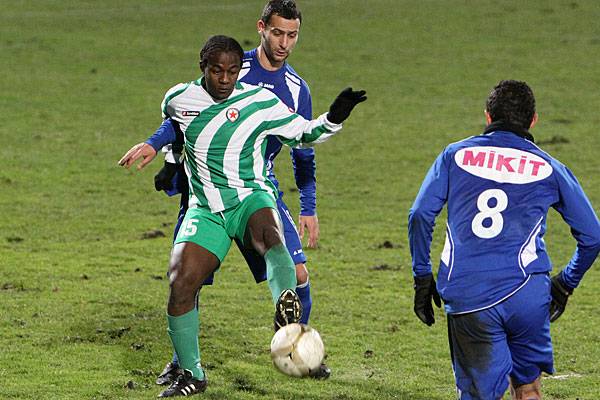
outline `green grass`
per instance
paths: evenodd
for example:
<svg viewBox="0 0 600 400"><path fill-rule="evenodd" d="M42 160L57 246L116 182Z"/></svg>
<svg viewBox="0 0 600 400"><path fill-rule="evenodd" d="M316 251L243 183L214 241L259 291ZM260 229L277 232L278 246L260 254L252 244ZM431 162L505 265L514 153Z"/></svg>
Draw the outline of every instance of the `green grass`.
<svg viewBox="0 0 600 400"><path fill-rule="evenodd" d="M333 374L328 382L290 379L274 371L269 358L272 310L266 285L255 285L238 251L232 250L217 276L217 285L203 290L201 313L203 362L211 379L206 399L454 399L443 314L433 328L424 327L413 314L410 259L406 237L407 212L429 165L447 143L482 131L484 102L491 87L502 78L528 80L536 94L541 122L533 132L541 146L573 169L596 208L600 203L598 108L600 32L600 5L593 0L513 1L302 0L304 19L299 45L289 60L311 85L315 114L325 111L338 91L348 85L368 90L369 101L358 108L340 135L317 149L321 235L320 249L308 252L314 300L311 322L324 337ZM115 164L124 151L153 132L160 122L159 105L165 91L175 83L197 78L197 52L209 34L232 34L249 49L259 41L254 25L264 1L48 1L6 3L0 16L0 51L2 55L0 151L0 399L152 399L159 390L152 382L172 352L165 332L166 268L177 201L153 191L152 178L159 161L141 173L124 171ZM557 373L567 379L543 379L545 399L595 399L600 385L599 315L596 311L600 279L597 268L591 268L553 332ZM551 213L546 241L558 268L569 259L575 244L557 213ZM284 153L278 162L278 173L294 215L298 209L290 165ZM144 232L160 229L167 236L142 240ZM432 254L437 258L443 238L437 230ZM387 239L395 248L379 247Z"/></svg>

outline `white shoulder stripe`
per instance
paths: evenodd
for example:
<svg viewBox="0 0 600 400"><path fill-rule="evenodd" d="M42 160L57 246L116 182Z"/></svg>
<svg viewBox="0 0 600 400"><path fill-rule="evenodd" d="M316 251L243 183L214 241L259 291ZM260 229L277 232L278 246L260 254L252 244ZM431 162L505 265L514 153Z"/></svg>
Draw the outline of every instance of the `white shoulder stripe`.
<svg viewBox="0 0 600 400"><path fill-rule="evenodd" d="M293 107L294 111L298 110L299 103L299 99L300 91L301 87L293 81L291 77L286 73L285 81L288 88L292 97L293 103Z"/></svg>
<svg viewBox="0 0 600 400"><path fill-rule="evenodd" d="M288 72L285 73L286 78L290 80L294 83L299 86L301 86L301 80L296 76Z"/></svg>
<svg viewBox="0 0 600 400"><path fill-rule="evenodd" d="M250 68L249 66L247 67L242 66L242 68L239 73L238 77L238 81L240 80L247 75L250 70Z"/></svg>

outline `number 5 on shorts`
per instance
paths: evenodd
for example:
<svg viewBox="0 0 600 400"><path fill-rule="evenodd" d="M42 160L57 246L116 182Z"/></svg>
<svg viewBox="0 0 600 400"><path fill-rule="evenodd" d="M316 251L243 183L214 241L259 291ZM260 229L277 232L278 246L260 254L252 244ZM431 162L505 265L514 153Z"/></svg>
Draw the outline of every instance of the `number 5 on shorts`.
<svg viewBox="0 0 600 400"><path fill-rule="evenodd" d="M193 236L195 235L197 231L197 227L196 225L199 221L200 220L193 218L189 218L185 223L185 225L182 234L184 236Z"/></svg>

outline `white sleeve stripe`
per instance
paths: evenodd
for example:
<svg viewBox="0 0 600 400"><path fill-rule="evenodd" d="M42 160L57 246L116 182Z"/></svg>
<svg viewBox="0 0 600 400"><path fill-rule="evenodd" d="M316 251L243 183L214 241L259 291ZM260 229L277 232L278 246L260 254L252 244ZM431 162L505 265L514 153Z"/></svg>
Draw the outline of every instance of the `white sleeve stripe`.
<svg viewBox="0 0 600 400"><path fill-rule="evenodd" d="M449 268L449 272L447 278L448 282L450 280L454 265L454 242L449 224L447 222L446 227L447 227L446 232L446 240L442 254L442 260Z"/></svg>
<svg viewBox="0 0 600 400"><path fill-rule="evenodd" d="M248 68L242 68L238 76L238 82L245 77L250 70L249 66Z"/></svg>
<svg viewBox="0 0 600 400"><path fill-rule="evenodd" d="M285 81L288 88L292 97L293 103L293 107L294 111L298 111L299 102L299 98L301 86L295 85L295 83L290 77L287 73L286 76Z"/></svg>
<svg viewBox="0 0 600 400"><path fill-rule="evenodd" d="M525 269L530 263L534 261L538 258L537 254L536 241L538 235L541 229L541 225L543 220L543 215L538 221L529 235L527 239L523 244L520 249L519 254L519 265L524 275L526 275Z"/></svg>

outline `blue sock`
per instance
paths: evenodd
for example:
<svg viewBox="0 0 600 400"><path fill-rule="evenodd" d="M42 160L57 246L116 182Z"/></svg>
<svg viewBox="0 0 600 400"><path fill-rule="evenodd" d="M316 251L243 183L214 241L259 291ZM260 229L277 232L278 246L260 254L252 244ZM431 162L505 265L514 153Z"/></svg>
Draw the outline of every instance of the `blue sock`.
<svg viewBox="0 0 600 400"><path fill-rule="evenodd" d="M309 319L312 305L312 299L310 293L310 283L309 281L296 287L296 292L298 295L303 306L302 317L300 320L300 323L307 324Z"/></svg>

